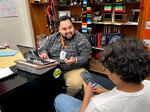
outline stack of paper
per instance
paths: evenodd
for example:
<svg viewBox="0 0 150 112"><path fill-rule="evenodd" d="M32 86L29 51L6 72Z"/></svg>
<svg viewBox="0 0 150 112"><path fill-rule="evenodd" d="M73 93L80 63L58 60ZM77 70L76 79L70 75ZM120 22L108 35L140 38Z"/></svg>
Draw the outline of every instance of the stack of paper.
<svg viewBox="0 0 150 112"><path fill-rule="evenodd" d="M0 68L0 79L7 77L13 74L13 73L9 67L5 67L7 68Z"/></svg>

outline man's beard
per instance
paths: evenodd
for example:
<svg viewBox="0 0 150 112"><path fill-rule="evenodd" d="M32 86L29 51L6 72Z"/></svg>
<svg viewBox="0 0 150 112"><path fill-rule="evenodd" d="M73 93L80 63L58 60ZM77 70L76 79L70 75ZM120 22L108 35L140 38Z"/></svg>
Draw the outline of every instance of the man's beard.
<svg viewBox="0 0 150 112"><path fill-rule="evenodd" d="M62 35L63 38L67 40L71 40L74 36L76 34L70 34L72 35L64 36Z"/></svg>

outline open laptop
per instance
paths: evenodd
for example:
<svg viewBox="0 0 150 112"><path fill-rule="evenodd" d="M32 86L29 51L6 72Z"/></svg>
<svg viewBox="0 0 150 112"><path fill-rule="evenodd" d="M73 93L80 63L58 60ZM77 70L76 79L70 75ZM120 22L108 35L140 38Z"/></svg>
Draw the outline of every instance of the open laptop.
<svg viewBox="0 0 150 112"><path fill-rule="evenodd" d="M25 54L31 50L32 50L36 49L34 47L30 47L22 45L17 45L17 46L19 50L25 59Z"/></svg>
<svg viewBox="0 0 150 112"><path fill-rule="evenodd" d="M22 45L17 45L18 48L22 54L25 59L33 63L43 65L53 63L57 61L53 59L48 59L44 60L39 57L38 50L37 51L34 47L30 47Z"/></svg>

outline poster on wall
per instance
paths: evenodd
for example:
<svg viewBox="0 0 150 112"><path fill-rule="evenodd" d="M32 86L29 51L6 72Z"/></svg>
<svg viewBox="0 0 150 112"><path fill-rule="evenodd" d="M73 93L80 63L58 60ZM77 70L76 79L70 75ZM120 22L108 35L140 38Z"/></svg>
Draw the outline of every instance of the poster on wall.
<svg viewBox="0 0 150 112"><path fill-rule="evenodd" d="M145 28L146 29L150 30L150 21L146 21Z"/></svg>
<svg viewBox="0 0 150 112"><path fill-rule="evenodd" d="M0 16L1 18L6 17L14 17L18 16L16 8L14 1L15 0L0 0Z"/></svg>

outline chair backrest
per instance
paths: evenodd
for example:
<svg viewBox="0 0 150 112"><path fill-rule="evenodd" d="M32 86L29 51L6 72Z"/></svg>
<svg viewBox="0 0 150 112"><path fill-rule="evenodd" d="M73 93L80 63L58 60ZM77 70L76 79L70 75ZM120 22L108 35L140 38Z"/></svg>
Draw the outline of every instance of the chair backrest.
<svg viewBox="0 0 150 112"><path fill-rule="evenodd" d="M91 34L86 33L82 33L88 40L91 44Z"/></svg>
<svg viewBox="0 0 150 112"><path fill-rule="evenodd" d="M0 104L0 112L3 112L2 106Z"/></svg>

